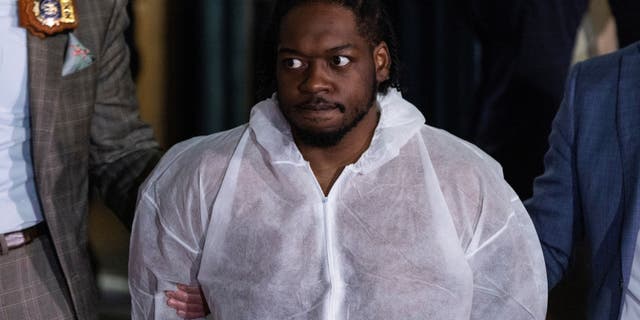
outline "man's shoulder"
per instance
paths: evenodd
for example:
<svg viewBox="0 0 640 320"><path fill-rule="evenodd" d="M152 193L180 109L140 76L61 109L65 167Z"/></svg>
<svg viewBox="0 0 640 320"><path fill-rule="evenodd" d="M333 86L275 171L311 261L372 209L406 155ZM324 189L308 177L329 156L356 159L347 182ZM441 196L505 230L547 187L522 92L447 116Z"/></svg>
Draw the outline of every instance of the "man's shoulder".
<svg viewBox="0 0 640 320"><path fill-rule="evenodd" d="M592 58L582 62L582 64L592 66L599 66L617 64L620 59L625 56L629 56L640 55L640 41L638 41L625 47L608 54Z"/></svg>
<svg viewBox="0 0 640 320"><path fill-rule="evenodd" d="M72 33L80 40L82 44L92 51L93 56L101 53L103 45L108 45L104 43L106 34L112 32L118 35L130 22L126 9L127 4L127 0L102 0L98 1L86 0L76 0L75 13L78 23L77 27Z"/></svg>
<svg viewBox="0 0 640 320"><path fill-rule="evenodd" d="M92 11L98 8L106 10L109 9L112 11L105 11L101 12L102 16L103 15L107 15L111 14L114 8L122 8L128 6L128 0L102 0L98 1L88 0L75 0L76 9L88 9ZM99 12L95 12L97 14L101 14Z"/></svg>
<svg viewBox="0 0 640 320"><path fill-rule="evenodd" d="M504 179L501 165L490 156L476 146L441 129L425 126L421 131L425 146L443 192L450 198L458 198L452 194L462 194L472 203L481 201L485 194L491 194L495 196L502 194L508 185Z"/></svg>
<svg viewBox="0 0 640 320"><path fill-rule="evenodd" d="M76 13L82 21L83 20L90 19L90 21L108 19L110 19L113 13L117 13L119 9L120 10L124 9L127 4L127 0L102 0L98 1L84 0L76 0ZM79 24L80 27L83 24Z"/></svg>
<svg viewBox="0 0 640 320"><path fill-rule="evenodd" d="M640 57L640 42L637 42L626 47L611 53L586 60L577 64L574 68L578 70L577 75L580 82L611 83L611 80L617 80L621 64L621 60L627 57Z"/></svg>
<svg viewBox="0 0 640 320"><path fill-rule="evenodd" d="M502 176L502 169L498 162L479 148L471 143L464 140L444 130L425 125L421 132L424 141L430 157L436 171L441 170L450 170L454 172L497 175Z"/></svg>
<svg viewBox="0 0 640 320"><path fill-rule="evenodd" d="M589 127L604 129L614 127L602 125L605 123L614 124L616 106L619 101L619 97L633 94L634 90L624 89L629 86L635 88L637 82L640 78L640 41L627 47L606 55L593 58L579 63L573 67L566 83L564 108L560 109L557 117L564 120L569 118L576 119L576 123L580 123L584 126L592 123Z"/></svg>
<svg viewBox="0 0 640 320"><path fill-rule="evenodd" d="M186 140L175 145L165 154L158 167L162 167L183 166L189 164L196 164L200 166L206 166L214 163L225 162L230 158L242 135L246 129L246 125L242 125L226 131L220 132L205 136L196 137Z"/></svg>
<svg viewBox="0 0 640 320"><path fill-rule="evenodd" d="M507 221L509 216L514 212L514 201L519 202L518 197L503 178L501 166L491 157L474 145L443 130L427 126L420 130L441 190L459 236L461 245L467 249L482 216L487 215L491 221Z"/></svg>
<svg viewBox="0 0 640 320"><path fill-rule="evenodd" d="M170 148L162 158L145 184L149 184L156 183L160 180L187 181L200 175L204 172L213 173L212 177L220 174L224 170L238 143L247 126L243 125L229 130L205 136L201 136L192 138L179 143Z"/></svg>

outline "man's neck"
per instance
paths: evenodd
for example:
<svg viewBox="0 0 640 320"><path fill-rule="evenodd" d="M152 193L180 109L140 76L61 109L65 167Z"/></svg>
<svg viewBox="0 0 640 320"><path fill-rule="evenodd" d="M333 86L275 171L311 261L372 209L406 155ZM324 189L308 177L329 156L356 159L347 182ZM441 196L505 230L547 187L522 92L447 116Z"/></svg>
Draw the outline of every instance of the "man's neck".
<svg viewBox="0 0 640 320"><path fill-rule="evenodd" d="M341 139L337 145L329 147L320 147L307 145L302 143L296 138L297 146L305 160L309 161L312 170L325 195L327 195L342 171L347 165L355 163L368 148L372 140L379 116L379 109L376 107L372 107L361 121Z"/></svg>

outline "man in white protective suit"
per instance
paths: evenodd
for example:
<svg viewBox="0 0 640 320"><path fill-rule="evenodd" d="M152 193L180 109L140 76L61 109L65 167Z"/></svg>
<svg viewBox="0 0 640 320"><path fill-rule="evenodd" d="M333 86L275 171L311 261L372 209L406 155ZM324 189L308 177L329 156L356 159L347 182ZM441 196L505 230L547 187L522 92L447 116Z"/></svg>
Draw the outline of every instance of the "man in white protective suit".
<svg viewBox="0 0 640 320"><path fill-rule="evenodd" d="M176 283L200 284L214 319L488 319L545 319L547 287L543 257L535 230L520 200L503 179L500 166L477 148L441 130L426 126L424 116L396 90L398 77L395 44L391 25L379 1L289 1L278 1L274 13L271 50L265 51L266 61L264 86L277 92L253 107L249 123L228 131L189 140L171 148L141 189L133 230L129 270L134 319L175 319L180 317L168 305L166 290L174 290Z"/></svg>

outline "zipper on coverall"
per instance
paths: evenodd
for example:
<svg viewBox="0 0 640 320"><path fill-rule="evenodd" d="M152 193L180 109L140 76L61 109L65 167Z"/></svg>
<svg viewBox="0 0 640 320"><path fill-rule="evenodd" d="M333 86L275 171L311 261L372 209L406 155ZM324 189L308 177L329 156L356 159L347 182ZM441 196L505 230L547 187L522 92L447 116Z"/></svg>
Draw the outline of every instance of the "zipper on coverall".
<svg viewBox="0 0 640 320"><path fill-rule="evenodd" d="M323 316L324 320L335 320L340 319L340 311L345 295L345 285L340 268L336 252L336 237L335 228L336 214L334 205L333 195L339 194L339 187L344 176L349 169L351 165L346 166L340 175L336 180L328 195L324 196L322 189L314 175L309 163L307 163L308 168L311 173L317 189L321 197L323 218L324 234L326 256L327 270L330 286L330 290L328 294L328 303Z"/></svg>

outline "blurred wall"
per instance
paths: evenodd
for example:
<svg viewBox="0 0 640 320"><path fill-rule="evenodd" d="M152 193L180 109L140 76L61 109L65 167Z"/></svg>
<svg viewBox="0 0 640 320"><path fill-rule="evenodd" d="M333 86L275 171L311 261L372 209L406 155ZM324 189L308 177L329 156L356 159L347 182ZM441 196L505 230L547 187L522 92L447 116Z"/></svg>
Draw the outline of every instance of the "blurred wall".
<svg viewBox="0 0 640 320"><path fill-rule="evenodd" d="M169 27L166 23L167 9L167 0L136 0L132 2L135 16L135 42L138 49L139 61L140 61L137 78L138 94L141 117L153 126L156 137L162 145L166 147L167 135L166 130L167 124L166 101L167 79L167 70L166 66L167 56L167 33Z"/></svg>

